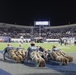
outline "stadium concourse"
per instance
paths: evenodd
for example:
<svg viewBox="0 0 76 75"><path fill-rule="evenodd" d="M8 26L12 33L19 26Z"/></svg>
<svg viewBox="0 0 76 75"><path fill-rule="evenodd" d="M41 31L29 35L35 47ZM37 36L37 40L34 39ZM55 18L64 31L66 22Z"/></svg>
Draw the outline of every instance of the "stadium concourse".
<svg viewBox="0 0 76 75"><path fill-rule="evenodd" d="M74 58L73 62L66 66L63 66L59 64L61 63L50 60L50 62L47 62L45 67L37 67L35 63L31 61L32 62L27 62L27 60L25 60L25 62L21 64L22 63L15 63L13 60L9 59L7 60L9 61L5 60L4 62L3 58L3 54L2 56L3 51L0 51L0 75L76 75L76 60L75 56L76 58L76 53L67 53L70 55L74 57Z"/></svg>

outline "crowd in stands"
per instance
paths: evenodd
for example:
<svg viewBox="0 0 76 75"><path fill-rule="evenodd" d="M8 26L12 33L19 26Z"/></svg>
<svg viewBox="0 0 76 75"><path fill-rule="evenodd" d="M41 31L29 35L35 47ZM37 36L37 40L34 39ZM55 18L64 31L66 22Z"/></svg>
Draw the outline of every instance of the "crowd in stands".
<svg viewBox="0 0 76 75"><path fill-rule="evenodd" d="M15 24L14 27L10 27L6 26L0 27L0 36L10 36L12 38L20 38L21 35L25 36L23 37L25 38L38 37L39 35L43 37L44 38L51 38L56 39L62 37L76 37L76 25L72 26L73 25L68 26L60 27L59 26L55 27L54 28L50 26L50 27L47 28L43 27L42 27L40 31L38 27L34 27L26 26L25 28L23 27L19 28L21 27L15 27Z"/></svg>

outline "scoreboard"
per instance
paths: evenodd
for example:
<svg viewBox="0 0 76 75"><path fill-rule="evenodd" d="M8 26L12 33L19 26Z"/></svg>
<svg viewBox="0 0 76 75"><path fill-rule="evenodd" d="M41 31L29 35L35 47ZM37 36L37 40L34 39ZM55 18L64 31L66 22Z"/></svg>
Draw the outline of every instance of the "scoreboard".
<svg viewBox="0 0 76 75"><path fill-rule="evenodd" d="M35 25L40 26L50 26L50 21L34 21L34 26L37 26Z"/></svg>

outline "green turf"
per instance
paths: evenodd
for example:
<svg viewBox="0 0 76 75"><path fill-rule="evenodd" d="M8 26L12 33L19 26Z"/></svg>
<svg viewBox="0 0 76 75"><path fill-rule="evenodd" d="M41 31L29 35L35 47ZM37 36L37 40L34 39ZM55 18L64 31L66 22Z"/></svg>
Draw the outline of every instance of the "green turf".
<svg viewBox="0 0 76 75"><path fill-rule="evenodd" d="M58 44L54 43L36 43L36 46L42 46L44 48L52 50L52 46L55 45L59 48L65 51L66 52L76 52L76 45L66 45L68 46L62 45L62 46ZM4 50L4 49L7 45L7 43L0 43L0 50ZM21 45L26 49L27 51L27 49L30 45L30 43L25 43ZM14 47L18 47L20 43L11 43Z"/></svg>

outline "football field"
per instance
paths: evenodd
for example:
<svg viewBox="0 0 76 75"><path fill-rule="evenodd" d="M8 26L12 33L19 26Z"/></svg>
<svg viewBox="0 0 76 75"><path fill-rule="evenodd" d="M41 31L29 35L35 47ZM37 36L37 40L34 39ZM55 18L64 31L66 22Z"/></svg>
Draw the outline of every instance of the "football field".
<svg viewBox="0 0 76 75"><path fill-rule="evenodd" d="M36 43L36 46L41 46L47 50L52 50L52 46L55 45L59 48L65 51L66 52L76 52L76 45L72 44L68 45L65 46L63 43L62 47L59 43ZM11 42L12 46L17 47L19 46L19 44L23 45L21 46L25 48L26 51L30 45L30 43L22 43L24 44L20 43L12 43ZM0 50L4 50L4 49L7 45L9 43L0 43Z"/></svg>
<svg viewBox="0 0 76 75"><path fill-rule="evenodd" d="M0 43L0 75L76 75L76 46L74 45L66 45L68 46L63 45L61 46L60 44L56 43L36 43L36 46L42 46L43 48L50 49L51 50L53 45L55 45L59 48L65 51L68 55L73 56L74 60L73 58L73 62L70 63L66 66L59 65L60 63L59 62L55 62L51 60L49 61L51 62L47 62L45 67L37 67L33 61L32 63L32 61L28 63L26 59L25 62L23 64L19 63L15 63L13 60L9 59L5 61L3 59L3 54L2 56L3 50L7 45L9 43ZM22 45L27 51L27 49L30 45L30 43L23 43ZM11 43L14 47L18 47L20 43Z"/></svg>

